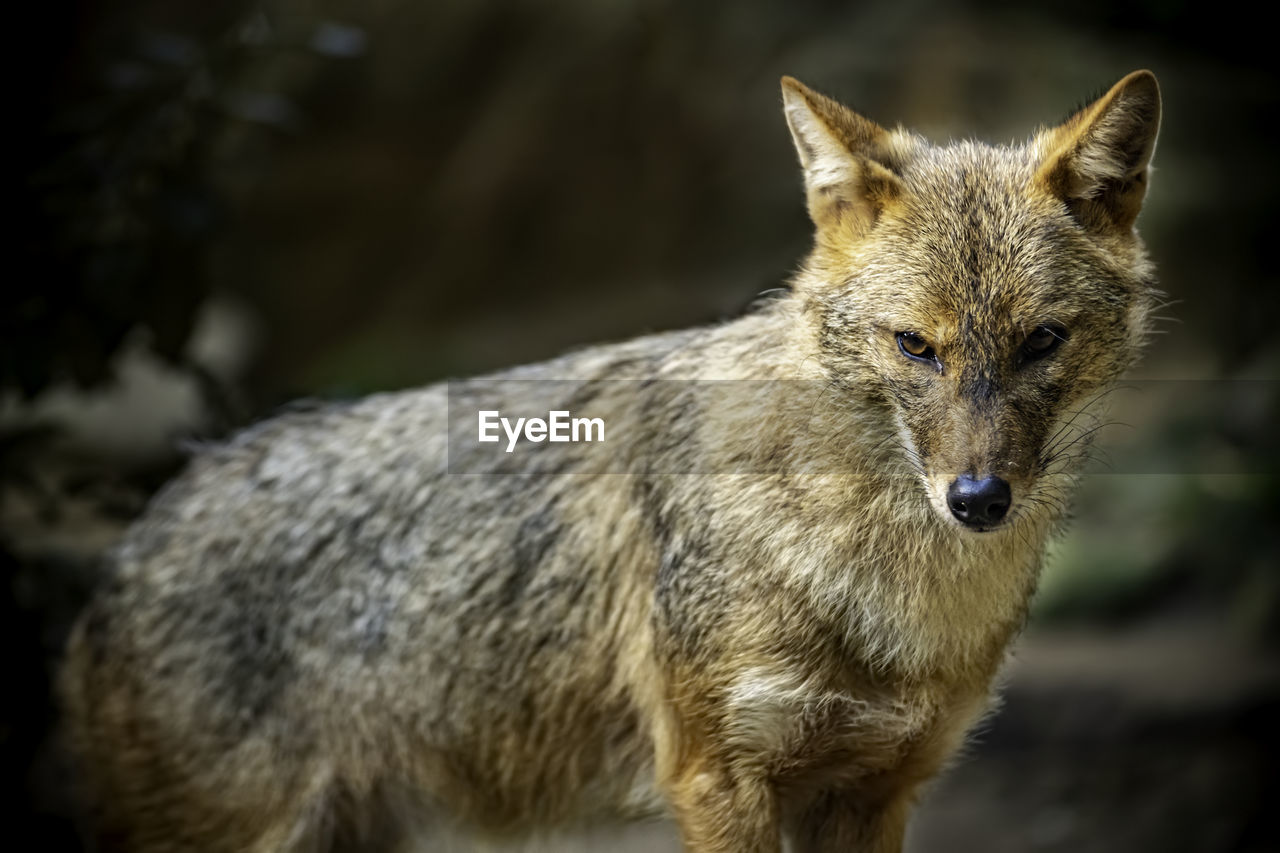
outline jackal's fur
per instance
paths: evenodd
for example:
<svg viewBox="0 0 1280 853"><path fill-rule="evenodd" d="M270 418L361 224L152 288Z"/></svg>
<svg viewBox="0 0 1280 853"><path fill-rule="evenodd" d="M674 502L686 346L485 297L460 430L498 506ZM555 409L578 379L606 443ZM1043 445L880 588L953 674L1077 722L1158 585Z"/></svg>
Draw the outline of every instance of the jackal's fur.
<svg viewBox="0 0 1280 853"><path fill-rule="evenodd" d="M113 570L73 633L62 682L70 733L82 765L100 847L140 851L377 848L434 825L470 826L493 836L664 811L674 817L689 851L780 851L899 850L910 802L982 714L1007 645L1021 624L1085 438L1074 417L1138 355L1153 297L1153 274L1135 230L1160 113L1155 77L1136 71L1065 123L1012 148L965 142L938 148L903 130L888 131L789 78L782 80L785 111L803 167L816 244L789 292L728 323L583 351L506 376L570 380L574 395L604 413L642 412L645 431L623 444L548 444L525 470L446 472L446 388L439 386L277 417L201 454L156 499L112 557ZM754 444L782 467L735 474L703 464L720 451L711 413L686 383L653 380L811 380L830 390L818 442L782 409L748 424ZM1007 516L986 531L965 528L947 508L946 485L959 475L1003 477L1013 490ZM545 413L534 384L511 383L503 400L485 400L483 383L458 383L452 404ZM1027 357L1028 338L1046 327L1061 342L1047 357ZM623 473L585 473L601 452Z"/></svg>

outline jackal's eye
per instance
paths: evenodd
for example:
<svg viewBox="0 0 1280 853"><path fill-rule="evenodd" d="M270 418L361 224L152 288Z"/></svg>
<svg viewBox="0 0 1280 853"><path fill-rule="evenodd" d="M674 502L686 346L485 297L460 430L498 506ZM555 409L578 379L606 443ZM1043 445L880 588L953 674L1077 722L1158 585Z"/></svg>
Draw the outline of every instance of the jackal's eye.
<svg viewBox="0 0 1280 853"><path fill-rule="evenodd" d="M1059 327L1043 325L1038 327L1028 335L1021 348L1023 359L1029 361L1043 358L1055 350L1066 338L1066 331Z"/></svg>
<svg viewBox="0 0 1280 853"><path fill-rule="evenodd" d="M922 336L912 332L899 332L896 336L899 348L908 357L916 360L929 362L937 366L938 362L935 350Z"/></svg>

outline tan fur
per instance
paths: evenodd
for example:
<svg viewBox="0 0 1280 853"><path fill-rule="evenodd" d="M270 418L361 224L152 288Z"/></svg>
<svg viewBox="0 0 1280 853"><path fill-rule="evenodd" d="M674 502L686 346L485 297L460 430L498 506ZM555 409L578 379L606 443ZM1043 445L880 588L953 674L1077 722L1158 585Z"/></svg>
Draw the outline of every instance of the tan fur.
<svg viewBox="0 0 1280 853"><path fill-rule="evenodd" d="M966 142L940 149L903 130L889 131L786 77L783 104L804 172L816 243L790 292L720 326L642 338L483 378L278 417L201 454L157 499L112 557L112 574L74 631L61 686L101 848L130 850L389 849L413 833L463 829L499 837L655 813L673 816L690 852L779 853L785 836L795 851L898 851L918 787L939 771L983 712L1007 646L1023 623L1046 540L1062 516L1100 395L1137 356L1154 293L1151 267L1133 228L1158 125L1159 95L1150 72L1136 72L1069 121L1013 148ZM547 446L534 457L467 457L450 411L498 407L547 412L547 389L632 432L613 444ZM960 475L1004 477L1013 491L1008 517L985 532L964 528L948 508L946 487ZM1023 342L1046 323L1065 337L1050 357L1028 359ZM937 361L909 358L897 343L907 331L928 342Z"/></svg>

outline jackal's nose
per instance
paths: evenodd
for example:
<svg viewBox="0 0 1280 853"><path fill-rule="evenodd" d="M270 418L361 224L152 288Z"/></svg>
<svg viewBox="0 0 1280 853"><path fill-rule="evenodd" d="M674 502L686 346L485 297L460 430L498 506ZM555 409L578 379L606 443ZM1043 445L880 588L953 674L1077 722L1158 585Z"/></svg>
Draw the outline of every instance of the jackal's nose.
<svg viewBox="0 0 1280 853"><path fill-rule="evenodd" d="M991 476L978 480L966 475L961 475L952 482L948 490L948 505L953 515L969 527L980 528L994 525L1004 518L1011 504L1011 492L1009 484L1002 478Z"/></svg>

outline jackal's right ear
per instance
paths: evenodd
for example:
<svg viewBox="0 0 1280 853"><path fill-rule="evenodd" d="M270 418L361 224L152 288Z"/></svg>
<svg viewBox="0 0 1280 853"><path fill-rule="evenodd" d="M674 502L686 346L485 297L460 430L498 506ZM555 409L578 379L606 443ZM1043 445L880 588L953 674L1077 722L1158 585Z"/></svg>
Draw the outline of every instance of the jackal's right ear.
<svg viewBox="0 0 1280 853"><path fill-rule="evenodd" d="M785 115L803 168L810 216L820 230L840 226L861 233L872 226L886 207L901 194L901 182L895 170L892 148L893 134L837 102L810 89L792 77L783 77L781 81Z"/></svg>
<svg viewBox="0 0 1280 853"><path fill-rule="evenodd" d="M1063 124L1044 133L1038 142L1046 153L1036 178L1044 188L1066 202L1075 217L1086 227L1097 231L1130 232L1145 197L1150 162L1155 146L1160 122L1161 104L1159 86L1153 73L1142 69L1125 76L1100 98L1077 112Z"/></svg>

